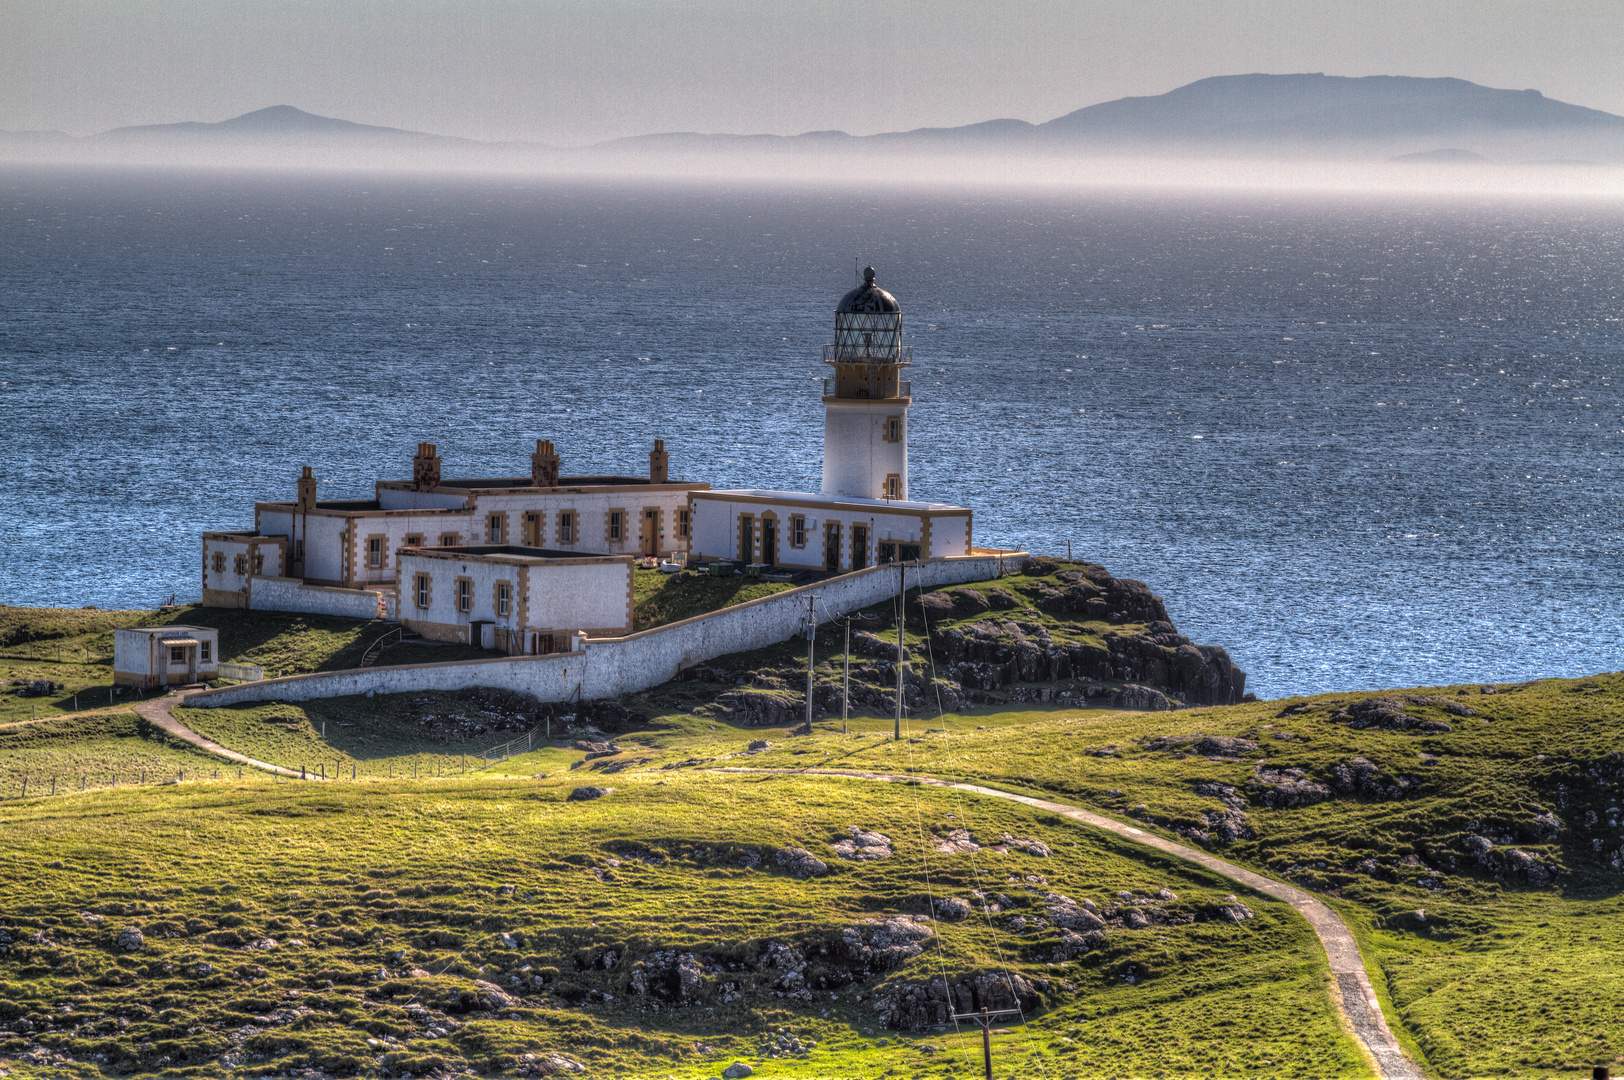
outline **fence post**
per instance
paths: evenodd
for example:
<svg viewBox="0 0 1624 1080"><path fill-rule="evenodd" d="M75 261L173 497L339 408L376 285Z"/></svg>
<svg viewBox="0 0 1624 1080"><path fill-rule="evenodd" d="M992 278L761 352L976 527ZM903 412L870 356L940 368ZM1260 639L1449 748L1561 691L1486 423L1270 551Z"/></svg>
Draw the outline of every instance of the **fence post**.
<svg viewBox="0 0 1624 1080"><path fill-rule="evenodd" d="M352 762L352 781L356 779L356 763Z"/></svg>
<svg viewBox="0 0 1624 1080"><path fill-rule="evenodd" d="M82 774L81 781L81 791L84 792L87 788L87 779L88 779L86 774Z"/></svg>
<svg viewBox="0 0 1624 1080"><path fill-rule="evenodd" d="M22 798L27 798L27 790L28 780L27 776L24 776L22 782Z"/></svg>
<svg viewBox="0 0 1624 1080"><path fill-rule="evenodd" d="M306 769L304 765L301 765L300 776L301 780L306 780Z"/></svg>
<svg viewBox="0 0 1624 1080"><path fill-rule="evenodd" d="M51 794L53 797L56 793L56 778L53 776L51 780Z"/></svg>

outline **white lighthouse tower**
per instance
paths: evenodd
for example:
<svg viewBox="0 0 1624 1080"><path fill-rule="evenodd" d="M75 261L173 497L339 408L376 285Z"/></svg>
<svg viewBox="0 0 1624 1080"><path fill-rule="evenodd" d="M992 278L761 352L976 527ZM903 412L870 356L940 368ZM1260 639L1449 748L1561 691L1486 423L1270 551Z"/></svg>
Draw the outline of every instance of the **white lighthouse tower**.
<svg viewBox="0 0 1624 1080"><path fill-rule="evenodd" d="M833 377L824 379L825 429L822 494L901 502L908 500L907 437L907 411L910 404L910 383L899 376L911 362L911 348L901 344L901 310L896 298L875 284L875 270L870 266L863 271L863 284L847 293L836 306L834 343L824 346L824 362L834 367Z"/></svg>

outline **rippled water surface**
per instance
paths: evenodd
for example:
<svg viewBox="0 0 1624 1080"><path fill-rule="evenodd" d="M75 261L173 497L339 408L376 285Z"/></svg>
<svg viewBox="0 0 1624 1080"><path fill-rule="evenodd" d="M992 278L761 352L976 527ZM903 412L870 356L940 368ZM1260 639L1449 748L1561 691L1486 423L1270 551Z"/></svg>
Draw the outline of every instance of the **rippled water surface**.
<svg viewBox="0 0 1624 1080"><path fill-rule="evenodd" d="M815 488L820 474L819 350L859 256L901 300L914 353L913 496L973 506L978 542L1078 554L1152 583L1186 634L1229 648L1260 694L1590 673L1622 667L1621 495L1624 442L1624 208L1600 203L769 188L494 179L26 171L0 171L0 602L135 607L199 593L200 530L251 525L253 501L292 497L299 465L314 465L324 498L370 497L373 479L407 477L417 441L437 441L451 475L524 475L536 437L557 440L567 471L640 471L652 438L665 437L676 473L724 486Z"/></svg>

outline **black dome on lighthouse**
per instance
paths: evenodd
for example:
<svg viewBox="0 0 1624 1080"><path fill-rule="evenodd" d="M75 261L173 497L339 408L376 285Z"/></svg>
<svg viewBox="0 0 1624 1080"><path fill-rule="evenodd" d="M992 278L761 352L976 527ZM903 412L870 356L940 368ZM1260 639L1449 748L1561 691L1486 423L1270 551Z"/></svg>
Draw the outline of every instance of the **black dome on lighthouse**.
<svg viewBox="0 0 1624 1080"><path fill-rule="evenodd" d="M901 308L896 298L875 284L875 270L871 265L863 271L864 284L847 293L840 301L836 309L836 314L900 314Z"/></svg>

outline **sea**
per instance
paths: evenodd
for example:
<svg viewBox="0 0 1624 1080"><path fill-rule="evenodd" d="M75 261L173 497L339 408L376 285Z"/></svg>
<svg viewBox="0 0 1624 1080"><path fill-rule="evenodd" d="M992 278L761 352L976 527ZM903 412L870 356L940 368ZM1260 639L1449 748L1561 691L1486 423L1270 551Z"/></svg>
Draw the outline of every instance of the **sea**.
<svg viewBox="0 0 1624 1080"><path fill-rule="evenodd" d="M323 498L371 498L375 478L407 478L418 441L437 442L449 476L525 475L536 438L554 439L567 473L640 473L654 438L665 439L674 475L724 486L816 490L821 472L820 345L831 339L833 307L865 263L900 300L913 357L911 496L973 507L976 543L1087 559L1150 584L1186 636L1227 648L1259 696L1585 675L1624 667L1624 203L1571 198L832 184L257 171L178 171L0 166L0 604L133 608L200 596L200 531L252 526L255 501L292 498L301 465L314 468Z"/></svg>

